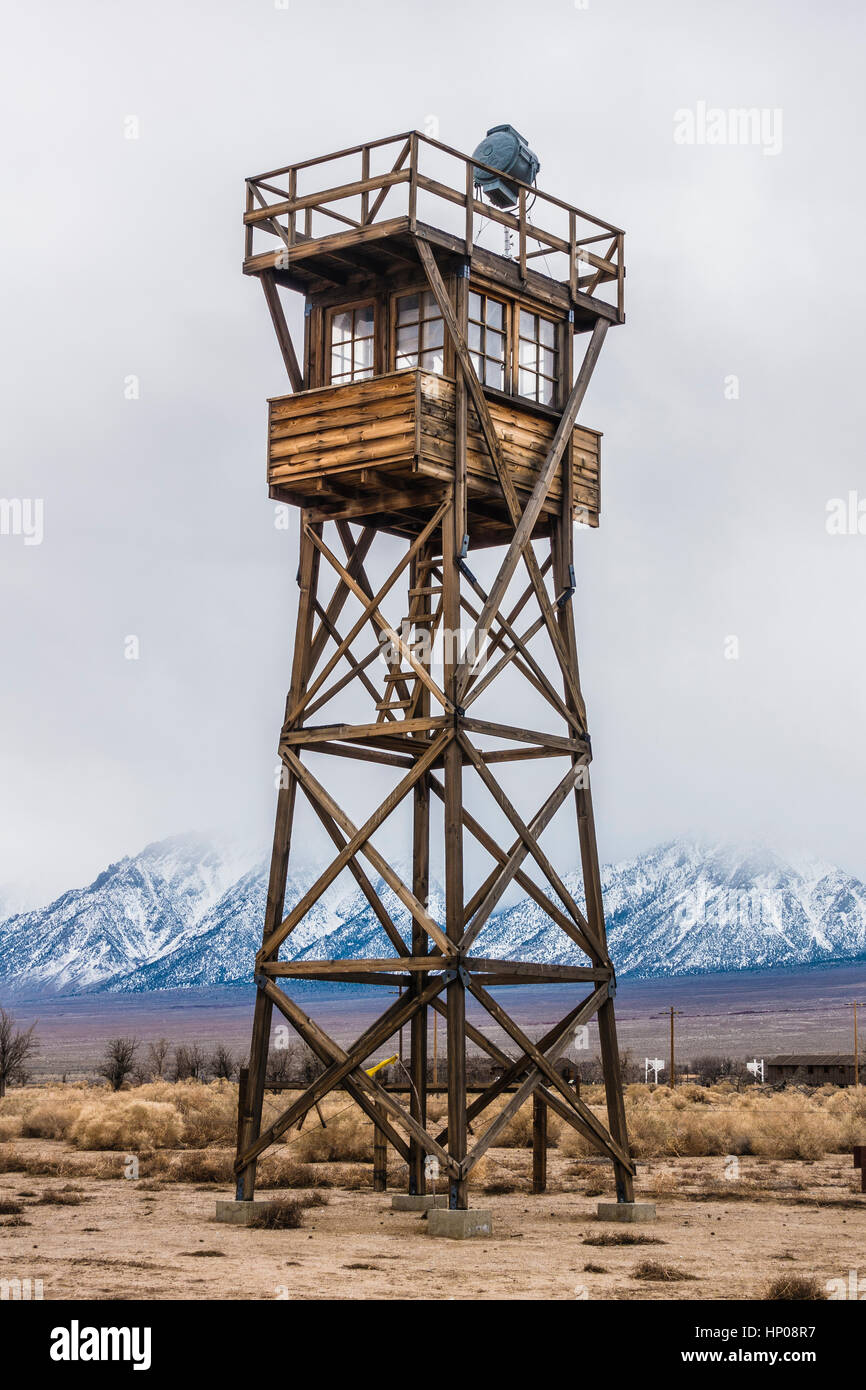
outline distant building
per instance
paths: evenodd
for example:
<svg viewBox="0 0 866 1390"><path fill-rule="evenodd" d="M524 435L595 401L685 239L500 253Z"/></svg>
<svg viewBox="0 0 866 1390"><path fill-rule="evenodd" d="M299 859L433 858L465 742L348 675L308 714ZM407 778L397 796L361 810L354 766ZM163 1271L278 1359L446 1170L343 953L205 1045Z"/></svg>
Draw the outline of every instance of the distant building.
<svg viewBox="0 0 866 1390"><path fill-rule="evenodd" d="M795 1081L803 1084L819 1086L826 1084L849 1086L855 1083L854 1063L852 1054L835 1053L831 1054L784 1054L765 1058L765 1080L767 1084L777 1085ZM866 1079L866 1067L860 1059L860 1080Z"/></svg>

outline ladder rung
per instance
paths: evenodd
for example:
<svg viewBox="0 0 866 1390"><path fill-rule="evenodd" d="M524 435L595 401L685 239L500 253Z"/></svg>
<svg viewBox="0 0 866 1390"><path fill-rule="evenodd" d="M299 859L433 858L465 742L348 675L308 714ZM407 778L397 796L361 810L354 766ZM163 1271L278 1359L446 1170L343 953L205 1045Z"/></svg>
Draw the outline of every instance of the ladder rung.
<svg viewBox="0 0 866 1390"><path fill-rule="evenodd" d="M405 672L400 671L395 673L390 673L385 676L385 684L395 684L404 681L414 681L418 679L417 673L413 671Z"/></svg>
<svg viewBox="0 0 866 1390"><path fill-rule="evenodd" d="M376 706L377 711L382 712L388 710L409 708L414 702L414 698L396 701L379 701Z"/></svg>

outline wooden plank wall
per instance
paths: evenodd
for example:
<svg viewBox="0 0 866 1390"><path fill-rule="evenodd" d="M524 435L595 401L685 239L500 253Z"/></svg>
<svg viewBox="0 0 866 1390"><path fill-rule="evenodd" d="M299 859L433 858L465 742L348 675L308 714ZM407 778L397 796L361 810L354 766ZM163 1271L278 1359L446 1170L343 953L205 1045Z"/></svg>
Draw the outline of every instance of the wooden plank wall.
<svg viewBox="0 0 866 1390"><path fill-rule="evenodd" d="M326 387L270 400L268 486L312 491L330 477L372 467L403 474L448 479L453 476L455 441L455 384L452 379L412 369L347 385ZM518 491L529 493L554 436L557 420L515 402L490 397L489 407L505 460ZM577 426L572 439L574 509L586 513L590 524L597 525L599 508L600 434ZM469 491L488 492L497 485L496 473L473 411L468 411L467 478ZM553 480L548 506L558 511L561 497L561 468Z"/></svg>

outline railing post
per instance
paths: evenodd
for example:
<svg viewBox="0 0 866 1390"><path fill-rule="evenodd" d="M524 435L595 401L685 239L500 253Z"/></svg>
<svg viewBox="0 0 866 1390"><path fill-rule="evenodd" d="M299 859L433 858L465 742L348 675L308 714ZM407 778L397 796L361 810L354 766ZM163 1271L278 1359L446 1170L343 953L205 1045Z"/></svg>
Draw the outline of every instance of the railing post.
<svg viewBox="0 0 866 1390"><path fill-rule="evenodd" d="M418 164L418 143L417 132L413 131L410 137L410 171L409 194L409 216L410 232L415 233L417 224L417 186Z"/></svg>
<svg viewBox="0 0 866 1390"><path fill-rule="evenodd" d="M294 245L296 240L296 213L293 208L288 215L288 242L289 246ZM293 167L289 172L288 188L290 201L294 201L297 196L297 171Z"/></svg>
<svg viewBox="0 0 866 1390"><path fill-rule="evenodd" d="M245 259L249 259L252 255L253 245L253 225L250 223L245 226ZM253 211L254 202L252 184L248 179L245 186L246 188L246 212L249 213Z"/></svg>
<svg viewBox="0 0 866 1390"><path fill-rule="evenodd" d="M364 146L362 151L361 172L362 181L369 179L370 173L370 151L369 146ZM361 195L361 225L366 226L369 214L369 190L364 190Z"/></svg>
<svg viewBox="0 0 866 1390"><path fill-rule="evenodd" d="M578 289L576 245L576 215L574 211L570 211L569 216L569 275L570 291L572 302L576 301Z"/></svg>
<svg viewBox="0 0 866 1390"><path fill-rule="evenodd" d="M465 234L465 253L467 257L471 257L473 245L474 229L474 186L473 167L471 161L466 161L466 211Z"/></svg>
<svg viewBox="0 0 866 1390"><path fill-rule="evenodd" d="M521 282L526 280L526 190L522 186L519 191L519 207L518 214L519 226L518 230L519 240L519 266Z"/></svg>
<svg viewBox="0 0 866 1390"><path fill-rule="evenodd" d="M624 260L624 237L621 232L617 237L617 306L618 312L622 317L624 306L624 275L625 271Z"/></svg>

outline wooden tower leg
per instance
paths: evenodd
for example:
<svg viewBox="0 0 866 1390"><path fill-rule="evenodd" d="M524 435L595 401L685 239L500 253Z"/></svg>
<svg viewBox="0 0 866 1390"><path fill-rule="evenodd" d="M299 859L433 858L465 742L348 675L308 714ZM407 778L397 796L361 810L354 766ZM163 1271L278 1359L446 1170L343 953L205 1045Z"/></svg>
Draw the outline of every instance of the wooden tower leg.
<svg viewBox="0 0 866 1390"><path fill-rule="evenodd" d="M614 1140L628 1152L627 1128L613 998L609 995L598 1012L598 1027L610 1133ZM597 937L606 945L606 931L601 890L601 883L591 793L587 777L586 785L576 790L582 868L585 887L588 920ZM614 1161L614 1170L617 1200L628 1203L634 1200L633 1175L622 1165Z"/></svg>
<svg viewBox="0 0 866 1390"><path fill-rule="evenodd" d="M239 1114L239 1155L256 1142L260 1133L273 1005L258 980L247 1081L241 1098L243 1114ZM319 553L304 533L304 517L302 512L298 578L300 596L294 650L291 684L286 706L286 715L303 693L312 663L312 630L319 566ZM263 936L264 941L279 927L283 915L291 840L297 790L297 778L285 768L278 796ZM237 1176L236 1199L250 1201L254 1198L257 1164L254 1158Z"/></svg>
<svg viewBox="0 0 866 1390"><path fill-rule="evenodd" d="M548 1113L548 1106L537 1090L533 1095L533 1148L532 1193L539 1194L546 1192L547 1180Z"/></svg>
<svg viewBox="0 0 866 1390"><path fill-rule="evenodd" d="M446 912L446 936L458 947L464 930L463 819L463 767L461 750L457 740L451 740L446 748L444 758L444 841ZM448 1152L460 1163L465 1158L467 1142L466 1093L466 993L462 970L449 971L446 1001L448 1104ZM463 538L458 536L458 513L453 501L443 517L442 532L443 612L444 638L444 690L456 705L456 674L460 656L459 634L461 624L460 577L457 561ZM467 1207L467 1185L465 1179L451 1178L449 1186L449 1208Z"/></svg>
<svg viewBox="0 0 866 1390"><path fill-rule="evenodd" d="M430 792L426 775L418 783L413 792L413 892L423 905L427 905L429 894ZM426 1129L427 1107L428 1008L424 1006L415 1013L410 1026L410 1114ZM424 1167L425 1151L417 1139L410 1138L409 1194L420 1196L427 1192ZM432 548L424 547L412 563L409 582L413 588L431 587ZM412 923L412 955L425 955L429 948L429 936L414 917ZM409 992L419 996L426 988L429 978L426 974L413 972ZM422 717L430 717L430 692L422 685L416 713ZM430 595L422 608L429 610L433 607ZM418 623L418 627L431 625Z"/></svg>
<svg viewBox="0 0 866 1390"><path fill-rule="evenodd" d="M599 863L588 768L583 768L581 778L574 791L587 918L594 937L608 955ZM622 1081L612 991L598 1011L599 1038L605 1087L609 1129L612 1137L625 1151L629 1151ZM552 542L552 552L558 588L562 594L573 588L574 535L569 501L565 505ZM559 623L579 689L579 674L576 635L571 599L559 606ZM615 1187L618 1201L634 1201L633 1175L623 1165L614 1160ZM570 452L563 461L563 496L571 499L573 486ZM608 964L608 960L594 954L593 965ZM566 691L566 699L574 713L576 707Z"/></svg>

